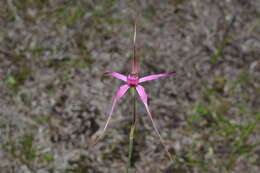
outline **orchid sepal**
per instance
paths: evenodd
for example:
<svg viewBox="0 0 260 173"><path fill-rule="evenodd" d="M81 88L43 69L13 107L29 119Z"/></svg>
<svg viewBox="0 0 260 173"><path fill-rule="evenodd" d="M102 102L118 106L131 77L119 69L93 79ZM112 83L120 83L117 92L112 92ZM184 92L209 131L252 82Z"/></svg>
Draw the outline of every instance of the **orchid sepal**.
<svg viewBox="0 0 260 173"><path fill-rule="evenodd" d="M121 80L125 82L127 81L127 77L126 76L116 72L106 72L103 74L108 75L114 77Z"/></svg>
<svg viewBox="0 0 260 173"><path fill-rule="evenodd" d="M96 144L99 140L103 138L104 135L108 125L111 119L113 111L116 105L116 104L119 100L126 92L126 91L131 87L126 84L125 84L123 85L122 85L116 93L115 97L114 98L110 112L105 125L101 133L97 138L91 145L92 146Z"/></svg>
<svg viewBox="0 0 260 173"><path fill-rule="evenodd" d="M164 73L152 75L146 76L139 79L139 83L140 83L153 80L163 77L165 77L175 74L175 72L171 72L167 73Z"/></svg>
<svg viewBox="0 0 260 173"><path fill-rule="evenodd" d="M147 103L148 97L148 96L145 90L141 85L137 85L136 88L137 92L139 95L141 100L145 106L147 112L150 120L151 120L152 124L153 127L160 140L160 141L171 161L173 161L173 159L164 142L162 136L161 136L157 127L154 121L148 106L148 101Z"/></svg>

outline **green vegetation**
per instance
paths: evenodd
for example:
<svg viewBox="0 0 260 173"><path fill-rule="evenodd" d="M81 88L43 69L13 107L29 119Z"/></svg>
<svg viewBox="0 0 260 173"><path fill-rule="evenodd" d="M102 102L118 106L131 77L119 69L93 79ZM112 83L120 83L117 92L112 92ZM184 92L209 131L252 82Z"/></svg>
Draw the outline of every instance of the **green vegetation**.
<svg viewBox="0 0 260 173"><path fill-rule="evenodd" d="M41 164L43 164L47 165L53 162L54 158L53 154L49 152L47 153L39 154L43 149L44 148L41 149L37 148L35 144L35 138L34 134L30 133L26 133L22 136L14 138L15 137L9 136L8 139L8 145L5 144L0 146L3 150L4 151L8 153L13 159L17 161L21 164L25 164L32 171L36 169L35 164L35 162L41 162Z"/></svg>
<svg viewBox="0 0 260 173"><path fill-rule="evenodd" d="M78 160L74 161L70 161L69 163L71 167L74 167L72 168L67 169L66 168L65 173L87 173L90 171L88 170L93 170L93 167L92 167L88 165L89 161L89 159L84 156L80 156L80 158ZM99 173L98 171L97 173Z"/></svg>
<svg viewBox="0 0 260 173"><path fill-rule="evenodd" d="M175 2L177 5L181 4L185 2L185 0L175 0Z"/></svg>
<svg viewBox="0 0 260 173"><path fill-rule="evenodd" d="M188 161L185 162L186 165L198 167L205 171L210 167L219 167L224 168L228 171L233 170L242 158L246 162L246 158L250 157L251 153L260 143L260 141L253 143L249 141L249 137L255 133L257 124L260 122L259 114L254 112L258 110L250 110L249 105L245 102L230 102L223 93L223 88L227 85L229 85L230 90L224 92L235 94L232 96L236 96L236 93L241 91L236 91L237 85L242 86L246 88L250 86L251 78L248 73L244 72L234 81L228 81L221 77L216 77L212 79L212 86L204 82L205 91L200 100L192 109L192 113L188 118L190 135L199 134L193 141L194 141L188 150L187 155ZM217 161L212 157L205 159L205 156L211 153L210 155L218 154L220 148L224 148L225 153L222 159ZM205 151L201 159L198 159L197 150L202 147L204 152ZM239 119L247 119L246 124L245 121L234 121L234 118ZM236 109L240 111L235 114L232 113L232 109ZM203 146L200 146L200 142L203 142ZM246 96L246 93L242 94Z"/></svg>
<svg viewBox="0 0 260 173"><path fill-rule="evenodd" d="M6 84L11 88L16 89L21 85L23 85L25 81L26 81L28 77L31 73L32 71L29 66L26 66L22 67L22 66L13 74L15 75L8 76L6 80Z"/></svg>
<svg viewBox="0 0 260 173"><path fill-rule="evenodd" d="M49 67L59 69L64 69L73 67L82 68L88 67L92 62L92 60L90 59L75 60L67 58L64 59L59 61L55 60L50 60L45 64Z"/></svg>
<svg viewBox="0 0 260 173"><path fill-rule="evenodd" d="M229 26L228 26L224 35L224 37L222 41L217 49L216 53L211 57L211 62L212 64L216 64L219 59L220 55L221 57L223 53L225 48L228 44L228 43L230 40L230 32L236 20L236 18L237 17L233 16L229 24Z"/></svg>
<svg viewBox="0 0 260 173"><path fill-rule="evenodd" d="M51 116L43 115L41 116L32 116L32 121L33 119L36 123L40 124L44 124L44 123L49 121L50 117Z"/></svg>

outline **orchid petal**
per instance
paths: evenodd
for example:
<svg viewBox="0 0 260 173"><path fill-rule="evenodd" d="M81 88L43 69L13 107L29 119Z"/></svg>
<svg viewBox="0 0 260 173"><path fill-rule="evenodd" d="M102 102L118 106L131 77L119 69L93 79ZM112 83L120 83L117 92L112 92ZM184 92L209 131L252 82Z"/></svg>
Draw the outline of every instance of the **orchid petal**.
<svg viewBox="0 0 260 173"><path fill-rule="evenodd" d="M119 73L115 72L107 72L104 74L112 76L116 78L126 82L127 81L127 77Z"/></svg>
<svg viewBox="0 0 260 173"><path fill-rule="evenodd" d="M148 81L157 79L157 78L169 76L175 74L175 72L171 72L169 73L165 73L153 75L146 76L142 78L139 79L139 83L145 82Z"/></svg>
<svg viewBox="0 0 260 173"><path fill-rule="evenodd" d="M158 130L151 114L149 109L147 101L148 99L148 95L147 95L145 90L141 85L137 85L136 88L137 91L141 99L145 106L147 112L152 123L154 129L157 135L159 136L161 144L162 144L166 152L171 160L173 160L171 155L168 150Z"/></svg>
<svg viewBox="0 0 260 173"><path fill-rule="evenodd" d="M104 134L109 123L112 116L113 111L116 104L119 100L126 92L129 88L129 87L126 83L124 86L123 84L117 92L113 101L111 110L110 111L108 118L101 134L92 144L92 146L96 144L104 135Z"/></svg>

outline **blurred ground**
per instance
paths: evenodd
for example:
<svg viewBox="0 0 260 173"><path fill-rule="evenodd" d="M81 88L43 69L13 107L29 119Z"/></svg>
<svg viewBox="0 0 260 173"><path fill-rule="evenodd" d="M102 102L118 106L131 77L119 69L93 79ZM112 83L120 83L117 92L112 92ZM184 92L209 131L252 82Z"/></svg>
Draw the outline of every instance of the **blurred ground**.
<svg viewBox="0 0 260 173"><path fill-rule="evenodd" d="M124 172L127 160L129 126L131 122L131 101L128 93L117 106L106 136L95 148L89 148L88 144L97 137L104 125L115 90L120 87L120 82L108 77L102 84L101 77L105 71L114 71L126 74L130 71L132 52L133 16L140 15L137 37L138 56L141 60L141 75L154 74L164 72L177 71L176 75L144 84L149 96L149 104L162 135L171 153L177 157L178 163L171 165L153 129L142 104L138 102L138 122L133 163L133 172L146 173L186 173L217 172L255 173L260 172L260 51L260 0L179 0L151 1L145 0L136 2L113 0L104 1L84 0L73 1L65 0L0 0L0 7L0 167L1 173L83 173Z"/></svg>

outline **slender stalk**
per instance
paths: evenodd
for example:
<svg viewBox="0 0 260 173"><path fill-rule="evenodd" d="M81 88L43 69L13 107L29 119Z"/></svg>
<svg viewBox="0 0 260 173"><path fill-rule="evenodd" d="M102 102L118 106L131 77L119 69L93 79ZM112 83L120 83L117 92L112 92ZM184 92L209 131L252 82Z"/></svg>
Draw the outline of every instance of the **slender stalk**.
<svg viewBox="0 0 260 173"><path fill-rule="evenodd" d="M131 88L132 101L133 103L132 102L133 108L133 116L131 128L129 136L129 141L128 158L127 167L125 172L128 173L129 169L131 166L132 157L133 153L133 148L134 136L136 124L136 102L135 89L133 88Z"/></svg>

